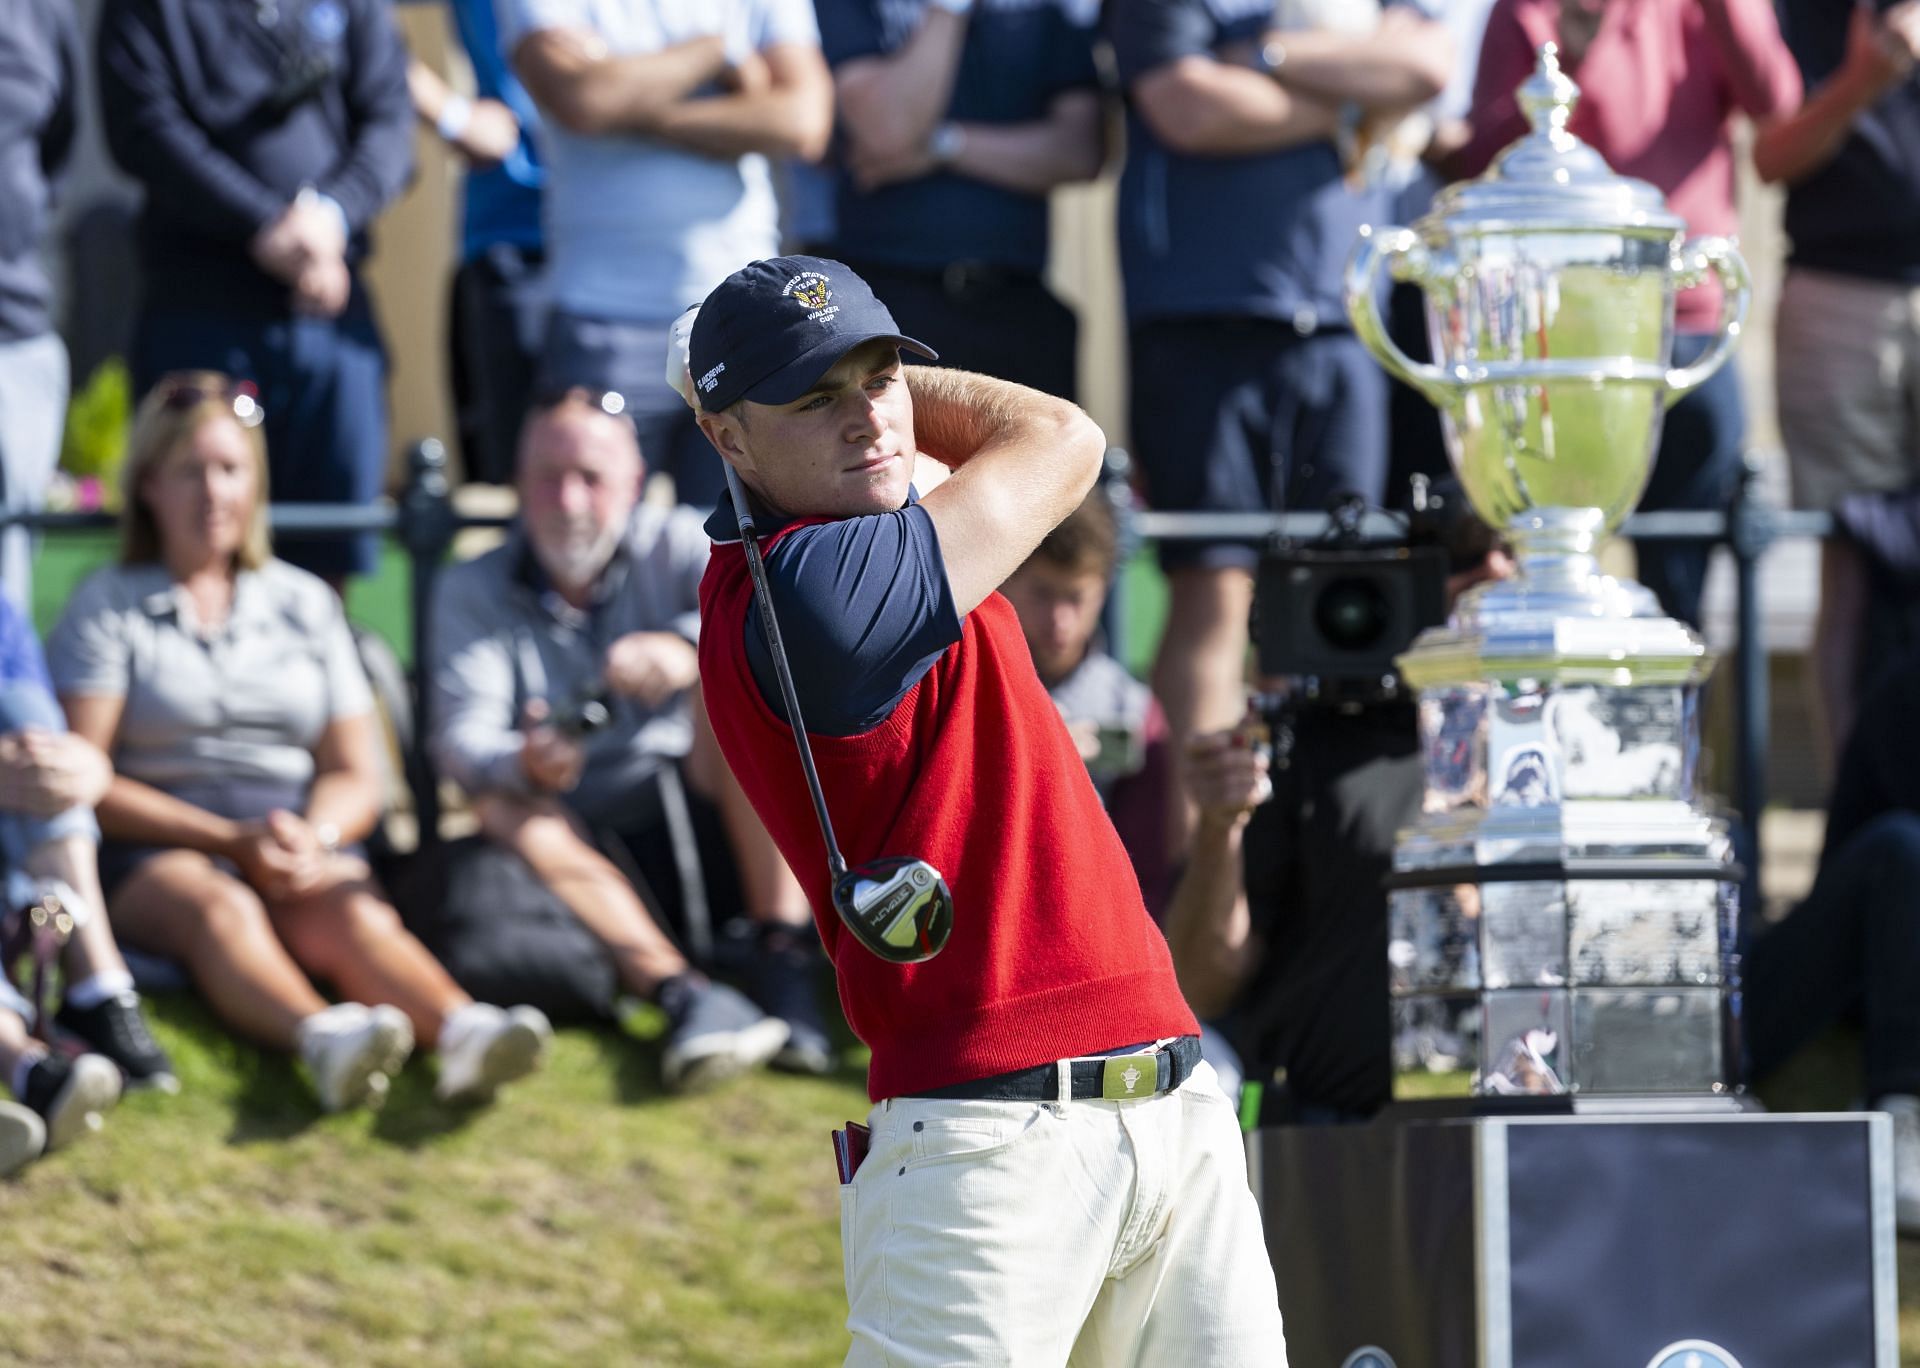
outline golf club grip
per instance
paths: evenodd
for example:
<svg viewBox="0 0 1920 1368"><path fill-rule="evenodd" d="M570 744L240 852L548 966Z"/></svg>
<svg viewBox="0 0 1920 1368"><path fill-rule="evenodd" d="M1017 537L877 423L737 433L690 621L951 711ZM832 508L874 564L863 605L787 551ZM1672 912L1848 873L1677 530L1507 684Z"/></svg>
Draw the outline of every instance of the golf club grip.
<svg viewBox="0 0 1920 1368"><path fill-rule="evenodd" d="M767 635L789 725L792 731L811 798L827 850L831 875L835 880L846 873L847 866L836 839L810 747L806 727L789 666L754 525L744 489L731 464L722 459L723 471L733 502L755 596L758 601L762 623Z"/></svg>

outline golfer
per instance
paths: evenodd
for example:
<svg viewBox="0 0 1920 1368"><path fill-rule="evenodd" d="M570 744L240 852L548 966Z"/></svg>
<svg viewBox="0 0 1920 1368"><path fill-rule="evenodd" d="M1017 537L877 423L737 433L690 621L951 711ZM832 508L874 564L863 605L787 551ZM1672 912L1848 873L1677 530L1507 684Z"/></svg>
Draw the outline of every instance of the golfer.
<svg viewBox="0 0 1920 1368"><path fill-rule="evenodd" d="M1197 1028L1123 850L1060 716L1037 677L1014 611L994 590L1088 493L1103 459L1104 435L1076 406L1006 382L901 362L901 348L929 357L849 268L830 260L793 256L752 263L709 295L692 326L687 379L703 431L747 488L828 808L848 862L911 854L945 874L956 906L950 942L923 964L891 965L866 950L832 915L826 853L789 730L731 505L723 503L708 525L716 547L701 589L700 675L707 707L730 766L808 891L850 1024L870 1049L871 1151L840 1194L853 1364L1285 1364L1277 1295L1233 1111L1198 1052ZM954 472L934 488L927 457Z"/></svg>

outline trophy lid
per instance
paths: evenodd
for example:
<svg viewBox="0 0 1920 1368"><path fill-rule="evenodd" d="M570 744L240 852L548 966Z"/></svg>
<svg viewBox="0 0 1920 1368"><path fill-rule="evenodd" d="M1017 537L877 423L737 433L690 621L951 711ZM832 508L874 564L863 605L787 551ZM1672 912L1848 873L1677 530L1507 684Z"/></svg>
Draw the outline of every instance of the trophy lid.
<svg viewBox="0 0 1920 1368"><path fill-rule="evenodd" d="M1650 183L1614 174L1597 151L1567 130L1579 97L1579 88L1559 67L1556 43L1542 44L1535 73L1517 90L1517 98L1532 126L1532 132L1509 146L1480 178L1452 186L1439 195L1424 223L1441 222L1460 232L1483 232L1496 223L1507 230L1537 225L1542 229L1635 228L1683 232L1685 221L1668 210L1662 193Z"/></svg>

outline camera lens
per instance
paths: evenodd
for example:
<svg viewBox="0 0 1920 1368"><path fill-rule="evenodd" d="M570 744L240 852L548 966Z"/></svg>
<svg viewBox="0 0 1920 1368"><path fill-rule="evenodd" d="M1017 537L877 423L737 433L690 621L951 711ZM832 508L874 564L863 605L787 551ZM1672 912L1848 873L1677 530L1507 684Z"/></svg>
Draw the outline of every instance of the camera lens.
<svg viewBox="0 0 1920 1368"><path fill-rule="evenodd" d="M1334 648L1347 651L1360 651L1374 645L1387 627L1391 614L1388 600L1377 583L1370 579L1348 577L1331 581L1320 594L1314 608L1314 622L1323 639Z"/></svg>

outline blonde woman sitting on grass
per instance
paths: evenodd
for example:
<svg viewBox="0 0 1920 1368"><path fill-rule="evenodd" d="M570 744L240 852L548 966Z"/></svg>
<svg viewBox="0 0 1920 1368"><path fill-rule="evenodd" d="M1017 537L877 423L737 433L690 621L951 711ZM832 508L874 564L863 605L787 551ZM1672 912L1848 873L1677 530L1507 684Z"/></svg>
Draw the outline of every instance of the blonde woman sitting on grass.
<svg viewBox="0 0 1920 1368"><path fill-rule="evenodd" d="M302 1058L326 1110L378 1104L417 1040L440 1051L439 1097L474 1103L537 1066L551 1031L537 1010L476 1004L408 931L381 894L356 846L378 821L380 796L371 695L337 596L318 578L270 557L266 526L267 468L258 399L220 374L166 376L140 404L126 461L120 563L91 576L74 595L47 645L52 676L72 729L110 755L116 775L96 809L102 830L101 879L113 928L124 944L180 962L221 1019L239 1033ZM345 1001L329 1007L307 975L327 980Z"/></svg>

